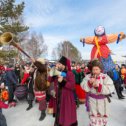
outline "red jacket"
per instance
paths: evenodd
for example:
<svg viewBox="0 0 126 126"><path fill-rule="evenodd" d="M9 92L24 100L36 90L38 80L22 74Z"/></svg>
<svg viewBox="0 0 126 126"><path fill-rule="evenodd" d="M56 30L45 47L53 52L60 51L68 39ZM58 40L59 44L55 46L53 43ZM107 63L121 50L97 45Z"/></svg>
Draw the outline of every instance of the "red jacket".
<svg viewBox="0 0 126 126"><path fill-rule="evenodd" d="M30 73L24 73L24 75L22 79L21 84L25 84L30 75L28 74Z"/></svg>

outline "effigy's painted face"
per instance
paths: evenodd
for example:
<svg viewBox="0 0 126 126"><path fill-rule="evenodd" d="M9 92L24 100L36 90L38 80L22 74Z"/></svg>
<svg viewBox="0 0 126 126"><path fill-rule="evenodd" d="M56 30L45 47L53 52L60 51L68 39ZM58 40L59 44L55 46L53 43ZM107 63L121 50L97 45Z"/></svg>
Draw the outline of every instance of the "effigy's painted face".
<svg viewBox="0 0 126 126"><path fill-rule="evenodd" d="M96 36L101 36L105 34L105 28L102 26L97 26L99 27L95 28L94 32Z"/></svg>

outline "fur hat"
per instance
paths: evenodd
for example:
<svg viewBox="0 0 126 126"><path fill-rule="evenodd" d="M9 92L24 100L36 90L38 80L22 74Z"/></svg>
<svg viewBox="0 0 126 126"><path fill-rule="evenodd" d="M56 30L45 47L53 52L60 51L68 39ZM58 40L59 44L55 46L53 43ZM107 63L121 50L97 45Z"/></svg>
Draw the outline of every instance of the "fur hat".
<svg viewBox="0 0 126 126"><path fill-rule="evenodd" d="M41 58L38 58L36 61L40 62L41 64L45 64L45 59Z"/></svg>
<svg viewBox="0 0 126 126"><path fill-rule="evenodd" d="M71 72L71 61L65 57L63 56L62 56L59 61L59 63L63 64L69 72L70 70Z"/></svg>
<svg viewBox="0 0 126 126"><path fill-rule="evenodd" d="M67 58L63 56L62 56L59 61L59 63L63 64L65 67L67 64Z"/></svg>

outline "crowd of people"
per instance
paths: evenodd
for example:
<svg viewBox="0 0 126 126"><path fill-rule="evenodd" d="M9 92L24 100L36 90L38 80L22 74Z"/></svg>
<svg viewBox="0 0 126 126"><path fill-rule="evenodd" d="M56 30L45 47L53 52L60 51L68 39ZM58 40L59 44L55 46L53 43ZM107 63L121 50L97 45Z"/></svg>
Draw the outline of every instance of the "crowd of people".
<svg viewBox="0 0 126 126"><path fill-rule="evenodd" d="M54 126L77 126L78 124L76 111L80 104L85 104L86 108L89 113L90 122L90 126L94 126L98 121L101 125L99 126L107 126L108 110L108 105L107 105L110 101L110 99L115 92L114 89L116 89L116 92L119 99L124 99L123 91L126 87L126 65L122 63L121 68L117 63L112 72L108 72L107 74L103 74L103 67L100 61L94 60L88 64L75 62L71 62L67 57L62 56L60 60L55 63L50 63L45 61L44 59L40 58L36 60L34 59L30 59L33 61L22 65L16 62L15 66L11 65L1 65L0 68L0 118L1 118L0 122L1 126L6 126L6 120L2 112L2 108L7 109L10 107L16 107L17 102L20 100L28 100L28 106L25 111L29 111L33 106L33 101L39 104L39 109L41 113L39 120L41 121L45 119L47 113L52 115L55 119Z"/></svg>

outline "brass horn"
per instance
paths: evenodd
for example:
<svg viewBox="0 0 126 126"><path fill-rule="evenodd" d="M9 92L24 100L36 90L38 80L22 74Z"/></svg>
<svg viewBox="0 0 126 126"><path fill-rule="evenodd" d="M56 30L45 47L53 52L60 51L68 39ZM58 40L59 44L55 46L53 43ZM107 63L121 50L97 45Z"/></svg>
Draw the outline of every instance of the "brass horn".
<svg viewBox="0 0 126 126"><path fill-rule="evenodd" d="M0 41L3 45L8 44L12 45L22 52L23 53L29 58L31 58L19 45L15 42L14 42L13 38L14 38L13 34L10 32L7 32L3 33L0 37Z"/></svg>
<svg viewBox="0 0 126 126"><path fill-rule="evenodd" d="M0 42L3 44L9 44L13 41L13 37L12 33L8 32L3 33L0 37Z"/></svg>

